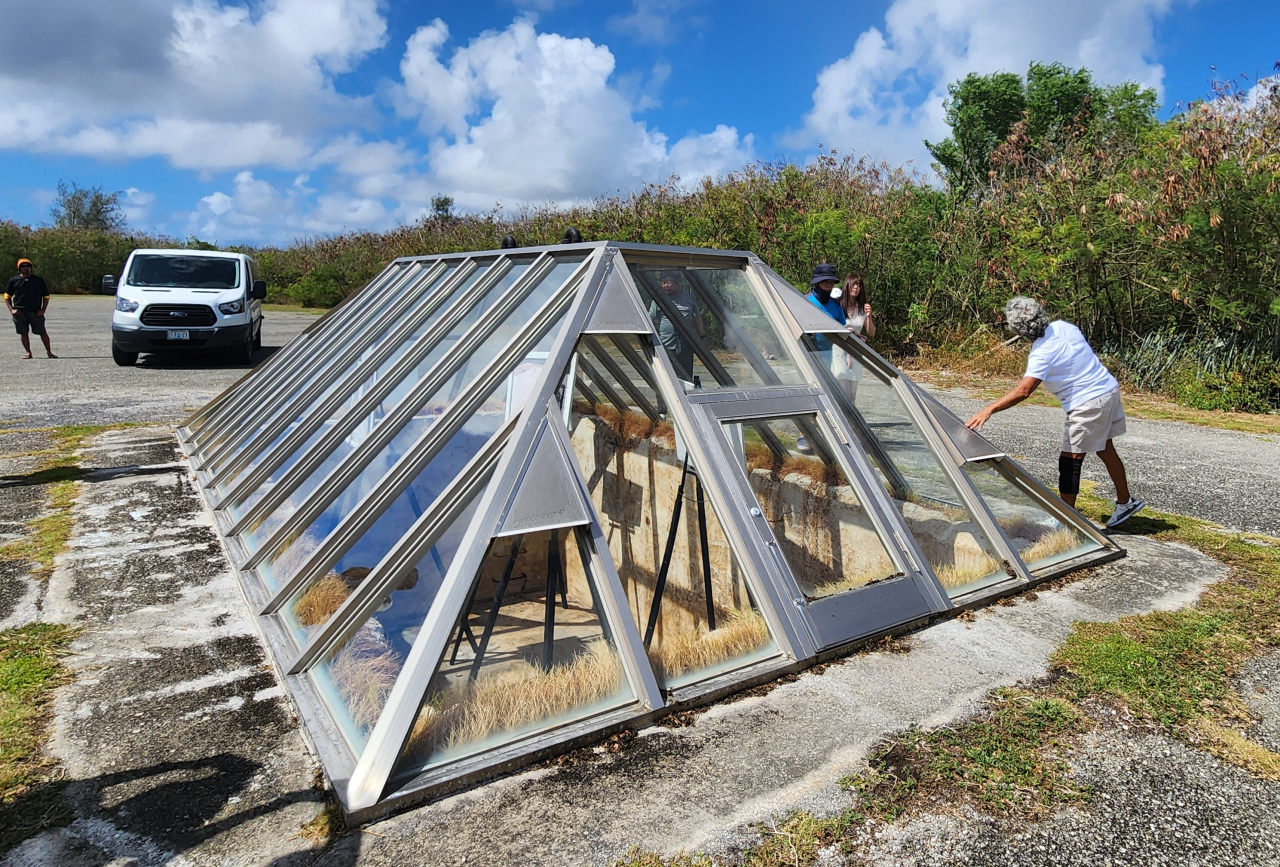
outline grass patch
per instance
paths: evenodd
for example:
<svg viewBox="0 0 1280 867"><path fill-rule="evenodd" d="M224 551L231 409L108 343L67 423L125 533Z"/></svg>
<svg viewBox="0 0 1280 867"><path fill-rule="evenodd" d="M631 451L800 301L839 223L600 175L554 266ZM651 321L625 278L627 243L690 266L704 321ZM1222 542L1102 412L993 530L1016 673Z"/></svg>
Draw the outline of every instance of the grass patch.
<svg viewBox="0 0 1280 867"><path fill-rule="evenodd" d="M49 511L27 523L28 536L0 545L0 559L29 563L34 576L46 579L52 572L55 557L65 549L73 528L72 511L78 484L72 480L64 480L47 485L50 498Z"/></svg>
<svg viewBox="0 0 1280 867"><path fill-rule="evenodd" d="M299 837L318 847L326 847L347 831L341 808L335 797L329 795L325 800L321 809L314 818L302 826L298 833Z"/></svg>
<svg viewBox="0 0 1280 867"><path fill-rule="evenodd" d="M306 307L295 304L271 303L265 303L261 306L264 312L281 312L302 313L310 315L320 316L329 312L330 307Z"/></svg>
<svg viewBox="0 0 1280 867"><path fill-rule="evenodd" d="M0 632L0 853L44 828L58 824L70 814L58 795L61 789L56 764L41 754L52 690L67 680L67 672L60 661L76 631L67 625L36 623Z"/></svg>
<svg viewBox="0 0 1280 867"><path fill-rule="evenodd" d="M859 796L859 809L869 817L892 821L923 801L964 800L997 814L1033 817L1045 814L1054 805L1082 800L1088 793L1068 779L1066 762L1057 755L1068 737L1088 727L1086 717L1070 702L1028 690L1002 689L994 692L977 718L929 732L914 730L894 737L877 747L869 758L870 772L847 780L846 785Z"/></svg>

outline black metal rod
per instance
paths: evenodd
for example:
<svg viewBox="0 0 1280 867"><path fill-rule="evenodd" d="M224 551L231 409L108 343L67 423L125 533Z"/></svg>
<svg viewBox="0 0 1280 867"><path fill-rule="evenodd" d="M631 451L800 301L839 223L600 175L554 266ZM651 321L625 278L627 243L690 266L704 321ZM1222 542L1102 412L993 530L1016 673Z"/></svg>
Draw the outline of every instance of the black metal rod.
<svg viewBox="0 0 1280 867"><path fill-rule="evenodd" d="M457 655L464 637L466 638L474 655L478 647L468 621L479 585L477 580L471 591L463 608L460 619L460 627L455 639L449 661L451 665L457 663Z"/></svg>
<svg viewBox="0 0 1280 867"><path fill-rule="evenodd" d="M473 681L476 679L494 629L498 615L515 563L520 551L522 535L517 535L513 537L511 550L500 581L496 589L492 605L486 619L479 646L472 664L468 678Z"/></svg>
<svg viewBox="0 0 1280 867"><path fill-rule="evenodd" d="M555 596L559 580L560 565L559 548L559 529L551 531L547 556L544 625L544 632L542 662L544 671L550 671L552 664L555 622Z"/></svg>
<svg viewBox="0 0 1280 867"><path fill-rule="evenodd" d="M685 486L688 475L688 457L686 453L681 477L672 514L672 520L656 582L643 644L647 649L650 645L660 612L660 608L677 534L683 503Z"/></svg>
<svg viewBox="0 0 1280 867"><path fill-rule="evenodd" d="M695 475L697 514L704 583L704 592L707 612L708 630L713 632L716 628L708 535L706 517L706 510L704 494L700 476Z"/></svg>

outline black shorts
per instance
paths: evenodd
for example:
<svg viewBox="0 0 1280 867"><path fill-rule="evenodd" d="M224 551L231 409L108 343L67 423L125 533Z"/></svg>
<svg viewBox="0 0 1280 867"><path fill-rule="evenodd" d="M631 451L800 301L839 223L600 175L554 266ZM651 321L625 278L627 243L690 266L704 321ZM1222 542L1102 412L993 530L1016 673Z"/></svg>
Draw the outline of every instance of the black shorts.
<svg viewBox="0 0 1280 867"><path fill-rule="evenodd" d="M25 336L29 330L38 336L46 335L45 316L37 312L18 310L13 314L13 319L17 333Z"/></svg>

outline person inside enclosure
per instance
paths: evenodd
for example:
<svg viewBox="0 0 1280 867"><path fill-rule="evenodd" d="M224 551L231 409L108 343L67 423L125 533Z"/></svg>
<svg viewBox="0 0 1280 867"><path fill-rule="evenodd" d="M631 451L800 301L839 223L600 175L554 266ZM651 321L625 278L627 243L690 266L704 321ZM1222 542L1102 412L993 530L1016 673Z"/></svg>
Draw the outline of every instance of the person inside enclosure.
<svg viewBox="0 0 1280 867"><path fill-rule="evenodd" d="M694 347L683 335L680 328L668 316L666 311L660 307L656 301L651 301L648 311L660 341L667 351L681 378L693 381ZM706 327L693 294L679 282L677 275L668 272L661 275L660 286L678 315L688 324L692 324L697 334L705 339L707 335Z"/></svg>
<svg viewBox="0 0 1280 867"><path fill-rule="evenodd" d="M30 260L21 257L17 262L18 275L9 280L4 295L4 299L24 349L23 359L33 358L28 332L33 332L40 337L49 358L57 357L52 351L49 337L46 330L45 315L49 302L49 289L42 278L33 274L33 266Z"/></svg>
<svg viewBox="0 0 1280 867"><path fill-rule="evenodd" d="M832 290L831 297L839 303L844 312L846 328L855 336L864 340L875 335L875 322L871 305L868 300L862 276L855 273L846 277L842 285ZM851 402L856 402L858 384L862 378L862 368L846 351L832 351L832 372L838 382L848 395Z"/></svg>
<svg viewBox="0 0 1280 867"><path fill-rule="evenodd" d="M1087 453L1096 452L1106 467L1116 489L1116 506L1106 526L1115 527L1135 514L1146 504L1130 495L1125 468L1114 446L1114 438L1126 432L1126 422L1118 382L1099 360L1078 328L1062 320L1051 321L1042 306L1032 298L1017 295L1007 303L1004 310L1006 326L1016 334L1033 341L1025 374L1020 383L1002 397L979 410L966 423L972 430L980 430L994 413L1010 408L1029 397L1041 383L1059 400L1066 414L1059 466L1060 475L1059 490L1063 500L1074 507L1079 490L1082 463Z"/></svg>

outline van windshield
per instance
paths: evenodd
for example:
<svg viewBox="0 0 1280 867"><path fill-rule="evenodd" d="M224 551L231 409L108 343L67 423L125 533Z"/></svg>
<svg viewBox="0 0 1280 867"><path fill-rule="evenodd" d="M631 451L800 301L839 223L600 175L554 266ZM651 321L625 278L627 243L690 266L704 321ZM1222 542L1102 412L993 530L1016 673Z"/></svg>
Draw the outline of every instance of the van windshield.
<svg viewBox="0 0 1280 867"><path fill-rule="evenodd" d="M238 259L189 256L142 255L134 258L127 280L130 285L149 287L170 287L224 289L234 289L239 285Z"/></svg>

